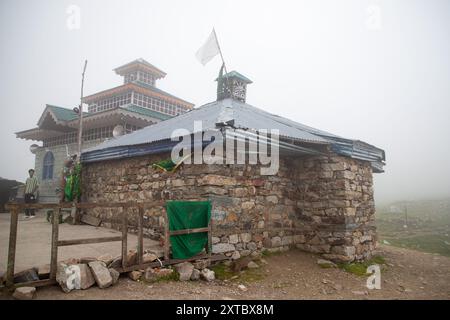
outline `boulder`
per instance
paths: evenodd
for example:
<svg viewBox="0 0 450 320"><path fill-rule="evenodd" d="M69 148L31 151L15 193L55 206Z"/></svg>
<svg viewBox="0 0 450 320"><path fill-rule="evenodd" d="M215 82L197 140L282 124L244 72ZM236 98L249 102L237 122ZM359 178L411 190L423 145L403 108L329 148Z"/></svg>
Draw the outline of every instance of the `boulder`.
<svg viewBox="0 0 450 320"><path fill-rule="evenodd" d="M114 285L119 281L120 273L114 269L112 268L107 269L109 270L111 276L113 281L112 280L112 285Z"/></svg>
<svg viewBox="0 0 450 320"><path fill-rule="evenodd" d="M206 268L201 271L200 275L202 279L209 282L214 280L215 279L215 275L214 271L210 270Z"/></svg>
<svg viewBox="0 0 450 320"><path fill-rule="evenodd" d="M13 297L18 300L29 300L33 299L34 295L35 295L36 289L35 287L18 287L20 288L16 288L13 294Z"/></svg>
<svg viewBox="0 0 450 320"><path fill-rule="evenodd" d="M250 261L247 265L248 268L251 269L255 269L259 268L259 265L252 261Z"/></svg>
<svg viewBox="0 0 450 320"><path fill-rule="evenodd" d="M97 284L101 289L109 287L112 284L113 280L109 271L104 262L99 261L89 262L89 267L90 267L95 280Z"/></svg>
<svg viewBox="0 0 450 320"><path fill-rule="evenodd" d="M128 273L129 278L133 280L134 281L138 281L142 276L142 272L138 271L132 271Z"/></svg>
<svg viewBox="0 0 450 320"><path fill-rule="evenodd" d="M199 280L200 276L200 272L201 274L200 270L196 269L194 269L191 275L190 280L195 281Z"/></svg>
<svg viewBox="0 0 450 320"><path fill-rule="evenodd" d="M57 267L57 271L56 280L59 284L64 292L69 292L75 289L86 289L90 287L95 284L95 280L93 276L89 267L85 264L68 265L64 263L59 263Z"/></svg>
<svg viewBox="0 0 450 320"><path fill-rule="evenodd" d="M184 263L181 263L174 265L175 270L179 273L179 280L182 281L186 281L190 280L192 273L194 269L194 265L192 263L186 262L182 262Z"/></svg>
<svg viewBox="0 0 450 320"><path fill-rule="evenodd" d="M87 264L78 264L80 265L76 265L80 268L80 288L84 290L85 289L87 289L95 284L95 280L90 269Z"/></svg>

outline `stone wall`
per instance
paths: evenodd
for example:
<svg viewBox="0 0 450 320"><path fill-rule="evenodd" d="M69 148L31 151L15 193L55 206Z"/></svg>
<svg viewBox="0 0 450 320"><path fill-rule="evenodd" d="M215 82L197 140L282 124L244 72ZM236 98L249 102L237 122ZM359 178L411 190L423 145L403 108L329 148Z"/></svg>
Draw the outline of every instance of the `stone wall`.
<svg viewBox="0 0 450 320"><path fill-rule="evenodd" d="M368 163L333 155L328 157L280 158L280 171L275 176L260 176L260 167L253 165L182 165L176 173L164 173L151 167L152 163L168 158L169 154L90 163L84 166L83 177L84 201L95 202L143 201L165 199L211 199L213 206L212 216L213 230L213 251L235 257L252 254L257 255L264 249L272 251L285 250L293 246L312 252L319 253L330 259L344 261L367 258L373 248L375 231L370 225L374 212L371 169ZM161 207L145 209L144 222L147 234L158 238L164 227L163 211ZM105 227L120 228L119 209L95 209L87 213L100 217ZM130 226L136 225L135 213L129 212Z"/></svg>

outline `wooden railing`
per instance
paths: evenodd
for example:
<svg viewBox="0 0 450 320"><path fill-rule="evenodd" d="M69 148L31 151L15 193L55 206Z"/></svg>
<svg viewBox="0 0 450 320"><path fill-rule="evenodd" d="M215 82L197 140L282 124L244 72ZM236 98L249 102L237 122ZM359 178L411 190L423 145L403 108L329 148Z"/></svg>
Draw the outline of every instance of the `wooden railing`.
<svg viewBox="0 0 450 320"><path fill-rule="evenodd" d="M6 287L33 286L43 286L56 283L56 278L58 255L58 247L65 246L121 241L122 245L121 255L122 259L122 267L115 269L122 273L142 269L149 267L159 267L179 263L185 261L191 261L203 258L209 258L213 261L227 259L222 255L212 256L211 249L212 243L211 241L212 237L211 220L208 224L208 227L173 231L169 231L169 226L167 213L164 205L164 201L139 202L95 203L41 203L35 204L13 203L9 203L5 206L11 213L11 217L6 278ZM19 212L25 209L53 209L52 226L50 269L49 278L36 281L19 283L14 283L14 276L17 236L18 218ZM121 225L122 236L103 237L83 239L59 240L59 218L62 209L68 208L84 209L107 208L122 208ZM163 207L165 222L164 260L155 262L143 263L144 245L143 223L144 211L145 207ZM208 232L208 240L206 253L187 259L170 259L170 235L177 235L195 233ZM130 208L138 208L138 213L137 226L138 230L137 253L138 260L136 265L128 266L127 261L128 216L126 210Z"/></svg>

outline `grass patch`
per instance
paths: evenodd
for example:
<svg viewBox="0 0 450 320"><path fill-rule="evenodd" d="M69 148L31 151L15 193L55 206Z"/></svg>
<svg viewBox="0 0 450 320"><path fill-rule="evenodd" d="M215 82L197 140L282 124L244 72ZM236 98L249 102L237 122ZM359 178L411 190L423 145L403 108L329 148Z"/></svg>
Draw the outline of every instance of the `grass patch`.
<svg viewBox="0 0 450 320"><path fill-rule="evenodd" d="M216 279L237 282L253 282L261 280L265 277L264 273L261 267L256 269L246 269L240 272L236 273L233 272L230 267L222 263L216 265L209 268L214 271Z"/></svg>
<svg viewBox="0 0 450 320"><path fill-rule="evenodd" d="M419 235L407 236L395 238L385 237L385 238L389 243L391 245L399 247L412 249L424 252L435 253L446 256L450 257L450 238L442 235L430 234L428 235Z"/></svg>
<svg viewBox="0 0 450 320"><path fill-rule="evenodd" d="M377 255L368 260L363 262L343 263L337 263L338 267L346 271L347 272L354 274L358 276L366 276L368 275L367 270L368 267L372 265L377 264L382 266L386 263L384 257ZM383 267L381 267L380 270L383 271Z"/></svg>
<svg viewBox="0 0 450 320"><path fill-rule="evenodd" d="M174 270L171 274L159 277L156 281L157 282L177 281L179 281L179 274L178 272Z"/></svg>

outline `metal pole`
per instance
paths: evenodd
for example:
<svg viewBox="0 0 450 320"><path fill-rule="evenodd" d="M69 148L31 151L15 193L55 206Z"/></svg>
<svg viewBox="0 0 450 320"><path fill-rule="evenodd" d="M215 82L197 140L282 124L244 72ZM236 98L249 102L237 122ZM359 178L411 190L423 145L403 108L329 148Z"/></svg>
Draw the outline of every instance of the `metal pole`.
<svg viewBox="0 0 450 320"><path fill-rule="evenodd" d="M225 62L223 56L218 40L218 38L216 34L214 27L213 29L214 34L216 41L216 43L218 47L221 58L224 66L225 72L225 74L229 73L227 71Z"/></svg>
<svg viewBox="0 0 450 320"><path fill-rule="evenodd" d="M81 154L82 143L83 123L83 94L84 78L87 65L87 60L85 60L85 62L82 74L81 91L80 103L79 110L79 121L78 140L78 162L80 162Z"/></svg>

